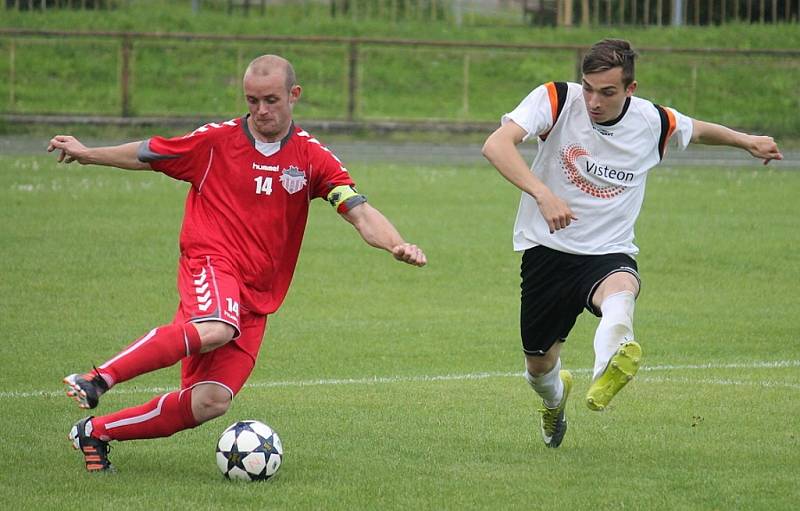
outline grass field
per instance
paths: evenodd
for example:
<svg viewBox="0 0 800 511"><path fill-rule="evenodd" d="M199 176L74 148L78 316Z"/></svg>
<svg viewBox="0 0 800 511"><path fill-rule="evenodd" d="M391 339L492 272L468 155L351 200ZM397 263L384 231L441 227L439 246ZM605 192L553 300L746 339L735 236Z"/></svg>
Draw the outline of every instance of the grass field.
<svg viewBox="0 0 800 511"><path fill-rule="evenodd" d="M5 339L0 345L1 494L5 509L491 509L791 510L800 502L800 350L798 346L800 173L775 165L737 170L698 168L654 170L637 230L644 287L637 305L637 336L645 350L645 368L604 413L591 413L582 403L592 362L591 337L596 320L583 314L563 352L563 362L576 376L575 398L566 407L571 427L560 450L545 449L534 424L537 402L520 375L523 366L517 333L518 256L510 250L510 230L519 195L488 167L349 166L362 190L412 240L426 248L430 264L422 270L408 267L369 247L321 201L314 205L295 281L284 307L271 318L261 358L250 381L226 417L168 439L119 443L111 453L119 473L108 476L87 475L64 435L82 413L61 393L60 377L105 361L127 342L170 318L176 304L174 276L184 185L155 174L59 166L48 156L0 156L0 261L0 311ZM223 480L214 463L215 438L229 423L248 417L268 422L281 434L287 455L278 476L267 484L235 484ZM100 414L139 403L176 383L178 371L173 367L122 384L102 399Z"/></svg>

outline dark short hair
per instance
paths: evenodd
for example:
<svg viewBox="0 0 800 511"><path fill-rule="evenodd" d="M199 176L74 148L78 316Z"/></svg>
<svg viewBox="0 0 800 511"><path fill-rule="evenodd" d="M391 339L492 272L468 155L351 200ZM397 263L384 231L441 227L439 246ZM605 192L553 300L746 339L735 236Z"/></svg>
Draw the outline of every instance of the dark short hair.
<svg viewBox="0 0 800 511"><path fill-rule="evenodd" d="M582 62L582 73L587 74L605 71L617 67L622 67L622 80L625 87L629 86L634 80L634 61L637 55L628 41L617 39L605 39L593 45L585 55Z"/></svg>

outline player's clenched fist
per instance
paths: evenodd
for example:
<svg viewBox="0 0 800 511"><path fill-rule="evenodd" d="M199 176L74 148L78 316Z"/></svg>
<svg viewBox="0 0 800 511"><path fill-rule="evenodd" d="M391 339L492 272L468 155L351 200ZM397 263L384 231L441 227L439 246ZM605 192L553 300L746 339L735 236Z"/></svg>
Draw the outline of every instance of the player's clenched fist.
<svg viewBox="0 0 800 511"><path fill-rule="evenodd" d="M551 234L558 230L563 229L570 225L572 221L577 220L577 218L569 207L565 201L548 191L537 197L537 203L543 217L547 223Z"/></svg>

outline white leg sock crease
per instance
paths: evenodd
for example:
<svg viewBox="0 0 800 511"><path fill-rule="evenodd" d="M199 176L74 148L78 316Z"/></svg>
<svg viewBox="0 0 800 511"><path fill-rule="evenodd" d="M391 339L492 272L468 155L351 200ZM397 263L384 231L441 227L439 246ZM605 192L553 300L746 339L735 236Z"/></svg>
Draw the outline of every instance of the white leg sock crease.
<svg viewBox="0 0 800 511"><path fill-rule="evenodd" d="M563 395L563 383L559 375L561 368L561 360L559 358L553 369L547 373L539 376L533 376L526 369L525 373L525 377L531 387L543 400L545 405L549 408L554 408L558 406L562 399Z"/></svg>

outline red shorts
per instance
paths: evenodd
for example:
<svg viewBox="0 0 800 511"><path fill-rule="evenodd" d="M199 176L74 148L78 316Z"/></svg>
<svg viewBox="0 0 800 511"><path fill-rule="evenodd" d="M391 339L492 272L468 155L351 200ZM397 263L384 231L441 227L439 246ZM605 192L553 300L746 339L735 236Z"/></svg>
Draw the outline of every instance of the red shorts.
<svg viewBox="0 0 800 511"><path fill-rule="evenodd" d="M235 328L234 340L240 336L240 287L239 280L224 262L215 260L209 257L199 258L189 258L181 256L179 263L177 285L180 298L179 314L187 321L198 323L206 321L219 321L229 324Z"/></svg>
<svg viewBox="0 0 800 511"><path fill-rule="evenodd" d="M220 321L235 327L234 340L210 352L194 354L182 360L182 375L181 388L185 389L203 383L214 383L224 386L235 396L249 377L255 364L265 331L267 320L266 316L253 314L239 305L240 287L238 279L225 263L211 258L193 259L181 257L178 274L178 289L181 300L173 322L182 324L189 322Z"/></svg>

